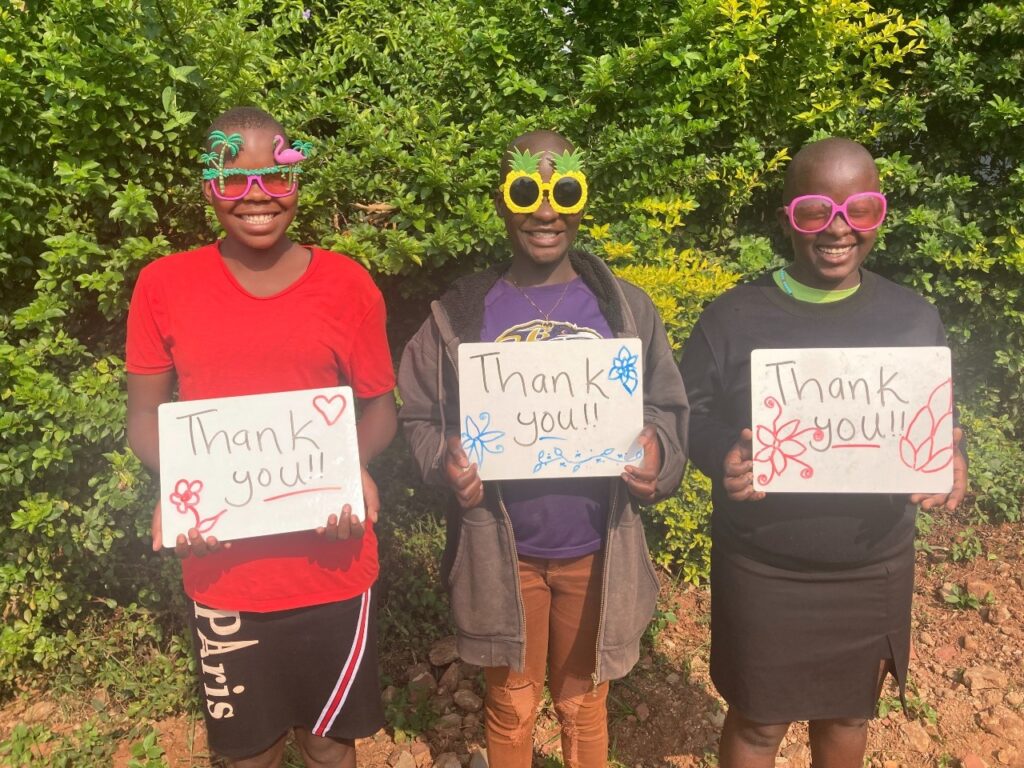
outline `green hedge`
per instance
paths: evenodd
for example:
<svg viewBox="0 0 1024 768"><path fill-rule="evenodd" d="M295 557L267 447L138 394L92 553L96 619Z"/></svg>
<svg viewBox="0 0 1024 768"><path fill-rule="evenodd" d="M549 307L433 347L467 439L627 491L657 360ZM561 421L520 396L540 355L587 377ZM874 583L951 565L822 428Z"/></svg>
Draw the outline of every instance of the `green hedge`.
<svg viewBox="0 0 1024 768"><path fill-rule="evenodd" d="M595 193L582 241L655 295L676 345L684 339L703 302L736 280L781 259L772 222L787 158L807 139L835 132L865 141L879 157L893 212L872 262L878 270L920 290L940 306L954 340L959 392L965 394L977 448L979 511L1007 519L1020 518L1024 369L1024 166L1022 162L1024 11L1015 3L896 2L881 8L850 0L670 2L659 0L524 2L456 0L222 3L211 0L57 0L0 7L0 564L5 619L0 634L0 689L20 684L64 659L86 617L128 606L159 618L175 588L174 565L148 554L145 530L154 489L123 445L122 351L125 307L138 269L163 253L208 241L217 234L199 192L198 157L206 124L220 109L244 102L263 105L319 150L306 179L297 237L349 252L373 270L391 301L396 351L424 312L414 311L456 274L490 262L502 254L503 231L490 202L500 150L512 135L532 127L559 127L584 149ZM693 475L677 498L656 510L655 556L694 582L707 576L707 481ZM388 461L377 470L421 515L431 508L404 461ZM402 513L389 541L400 550L412 522Z"/></svg>

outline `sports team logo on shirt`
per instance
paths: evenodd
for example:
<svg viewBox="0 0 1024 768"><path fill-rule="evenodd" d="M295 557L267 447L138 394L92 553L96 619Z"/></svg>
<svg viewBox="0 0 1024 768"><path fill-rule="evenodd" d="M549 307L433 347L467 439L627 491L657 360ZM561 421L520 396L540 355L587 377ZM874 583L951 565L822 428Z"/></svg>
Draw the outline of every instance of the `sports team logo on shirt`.
<svg viewBox="0 0 1024 768"><path fill-rule="evenodd" d="M540 319L533 319L510 327L496 337L494 342L527 342L553 340L599 339L603 338L598 332L590 328L578 326L574 323L561 321L548 321Z"/></svg>

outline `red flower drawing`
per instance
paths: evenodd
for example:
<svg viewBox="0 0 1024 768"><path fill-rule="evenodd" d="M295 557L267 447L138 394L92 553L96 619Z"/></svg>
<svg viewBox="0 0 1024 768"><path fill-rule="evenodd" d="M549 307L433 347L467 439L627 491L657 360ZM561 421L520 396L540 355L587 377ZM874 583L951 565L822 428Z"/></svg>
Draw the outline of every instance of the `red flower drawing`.
<svg viewBox="0 0 1024 768"><path fill-rule="evenodd" d="M774 416L771 427L756 425L755 434L757 442L764 446L753 457L755 461L770 463L770 474L758 474L758 484L766 485L785 472L791 462L801 466L800 476L805 479L811 478L815 472L808 463L797 458L807 451L807 447L800 438L807 433L811 433L811 441L824 440L824 432L818 427L808 427L800 429L800 419L791 419L781 424L782 407L774 397L768 396L764 402L766 407L778 411Z"/></svg>
<svg viewBox="0 0 1024 768"><path fill-rule="evenodd" d="M219 519L227 510L225 509L210 517L202 518L197 508L204 485L202 481L198 480L190 481L186 479L179 479L175 484L174 491L170 494L169 499L175 506L179 514L186 514L191 513L195 522L195 527L199 533L204 533L212 529Z"/></svg>
<svg viewBox="0 0 1024 768"><path fill-rule="evenodd" d="M942 444L936 442L941 431L950 426L952 421L953 399L952 379L947 379L932 390L926 404L917 411L899 442L900 458L904 465L916 471L927 473L938 472L950 465L953 460L954 448L952 443Z"/></svg>
<svg viewBox="0 0 1024 768"><path fill-rule="evenodd" d="M200 499L200 494L203 488L203 482L199 480L191 481L180 479L175 483L175 489L170 496L170 500L176 507L180 515L190 511L195 513L195 506Z"/></svg>

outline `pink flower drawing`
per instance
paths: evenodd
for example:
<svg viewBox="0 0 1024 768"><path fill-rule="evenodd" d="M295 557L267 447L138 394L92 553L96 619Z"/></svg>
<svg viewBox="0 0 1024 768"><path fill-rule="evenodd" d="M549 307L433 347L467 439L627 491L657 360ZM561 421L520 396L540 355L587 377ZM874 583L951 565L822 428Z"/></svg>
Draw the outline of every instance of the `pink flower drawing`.
<svg viewBox="0 0 1024 768"><path fill-rule="evenodd" d="M904 465L918 472L931 473L943 470L953 461L954 451L952 442L944 443L937 442L942 432L951 427L953 415L953 396L952 379L947 379L932 390L925 405L917 411L899 442L900 458Z"/></svg>
<svg viewBox="0 0 1024 768"><path fill-rule="evenodd" d="M175 484L174 491L170 494L169 499L179 514L192 514L195 522L194 527L202 534L212 529L219 519L227 510L225 509L207 518L202 518L197 508L204 485L202 481L196 480L179 479Z"/></svg>
<svg viewBox="0 0 1024 768"><path fill-rule="evenodd" d="M768 396L764 402L766 407L777 411L773 419L771 427L760 425L755 426L755 436L757 443L764 446L753 455L754 461L770 463L770 473L757 475L759 484L767 485L776 477L783 475L791 463L799 465L801 478L808 479L813 476L814 470L808 463L798 458L807 451L807 447L801 438L810 432L812 442L824 439L824 432L818 427L808 427L801 429L799 419L790 419L780 424L782 416L782 406L774 397Z"/></svg>

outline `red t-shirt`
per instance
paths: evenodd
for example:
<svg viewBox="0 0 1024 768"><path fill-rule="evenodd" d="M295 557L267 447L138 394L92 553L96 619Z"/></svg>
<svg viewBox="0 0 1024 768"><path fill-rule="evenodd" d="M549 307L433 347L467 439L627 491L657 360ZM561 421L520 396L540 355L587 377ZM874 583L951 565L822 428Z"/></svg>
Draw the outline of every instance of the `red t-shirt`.
<svg viewBox="0 0 1024 768"><path fill-rule="evenodd" d="M128 373L145 375L175 371L181 401L349 385L358 398L373 398L393 390L395 382L385 328L385 309L382 296L365 269L346 256L315 248L305 273L283 291L267 297L252 296L233 278L215 244L167 256L147 265L139 275L129 310L126 363ZM309 531L237 540L230 547L201 558L191 557L182 561L185 592L196 601L218 609L267 612L344 600L366 591L378 575L377 540L369 524L363 538L349 541L329 541Z"/></svg>

